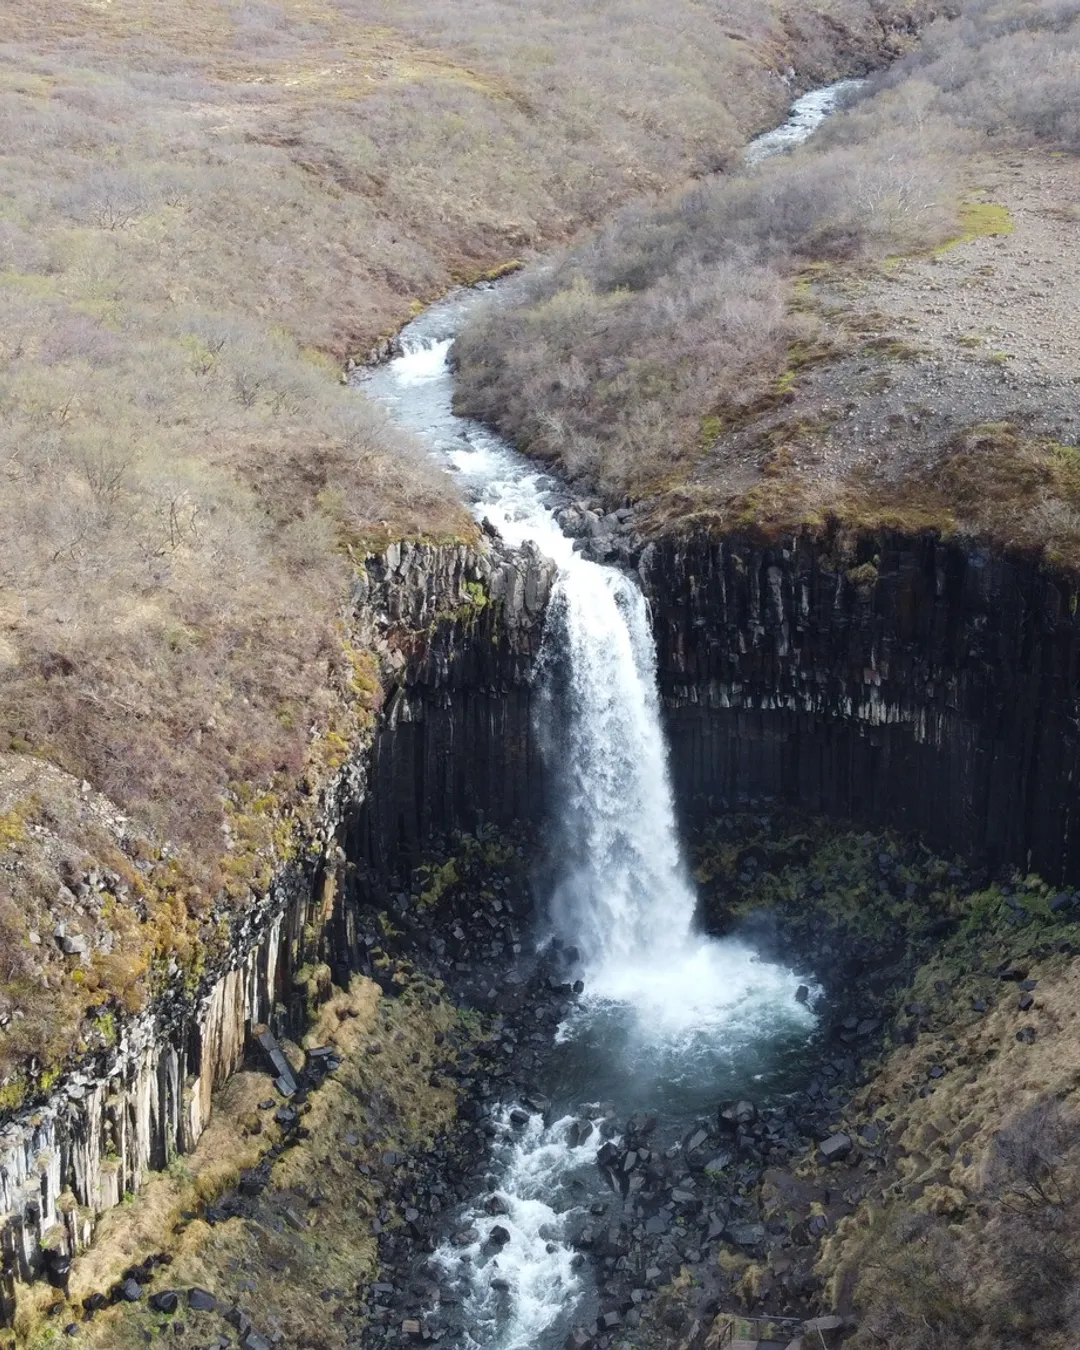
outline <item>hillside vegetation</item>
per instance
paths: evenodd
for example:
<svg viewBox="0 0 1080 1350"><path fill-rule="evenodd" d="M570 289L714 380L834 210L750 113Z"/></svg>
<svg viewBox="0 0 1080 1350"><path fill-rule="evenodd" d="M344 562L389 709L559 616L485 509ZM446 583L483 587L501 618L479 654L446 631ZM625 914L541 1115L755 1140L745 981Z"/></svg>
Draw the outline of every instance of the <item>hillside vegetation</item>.
<svg viewBox="0 0 1080 1350"><path fill-rule="evenodd" d="M346 356L365 353L428 297L601 217L622 201L728 159L749 132L780 117L788 94L777 73L795 62L809 81L879 60L907 37L869 0L814 0L768 5L641 0L391 4L376 0L12 0L0 16L0 452L0 933L7 960L0 977L0 1106L20 1100L19 1063L35 1072L87 1043L83 1014L137 1006L176 953L196 974L215 926L210 896L241 907L289 842L291 814L341 760L380 698L371 656L351 647L342 616L356 562L394 536L471 537L474 530L448 479L340 377ZM60 921L90 949L65 957L52 934Z"/></svg>
<svg viewBox="0 0 1080 1350"><path fill-rule="evenodd" d="M917 50L878 76L801 150L755 167L736 167L619 213L609 226L529 277L520 303L488 305L456 344L462 410L492 423L530 453L554 462L613 501L648 500L654 527L699 520L722 528L781 527L834 516L855 526L884 524L974 531L1080 561L1080 459L1072 445L1068 360L1058 359L1058 377L1024 399L1006 367L1022 354L1009 331L952 331L948 315L961 315L979 290L990 300L1020 290L1073 239L1080 98L1080 5L969 0L958 17L931 24ZM1034 345L1064 347L1068 339L1047 324ZM1026 304L1013 295L1003 330L1017 327ZM932 314L952 345L926 346ZM1058 232L1053 245L1043 238L1051 217Z"/></svg>

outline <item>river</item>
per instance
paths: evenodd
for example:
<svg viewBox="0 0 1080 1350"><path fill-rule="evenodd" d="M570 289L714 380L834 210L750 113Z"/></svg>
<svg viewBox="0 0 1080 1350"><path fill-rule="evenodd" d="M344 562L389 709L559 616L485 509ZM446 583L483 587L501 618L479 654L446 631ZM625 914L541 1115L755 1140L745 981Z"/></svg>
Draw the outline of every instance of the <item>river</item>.
<svg viewBox="0 0 1080 1350"><path fill-rule="evenodd" d="M597 1167L597 1155L631 1112L655 1114L656 1139L672 1150L722 1099L773 1099L797 1083L816 1024L808 1003L795 997L802 975L766 961L742 942L709 938L696 927L694 891L678 837L655 675L655 654L646 603L632 576L584 558L557 524L556 511L567 501L565 488L478 423L455 416L448 351L471 306L486 298L482 291L462 291L435 305L402 332L400 356L363 377L363 387L455 474L478 520L487 518L511 546L530 541L559 566L539 663L538 729L559 804L547 826L561 865L551 893L541 898L546 923L534 938L575 948L584 991L559 1029L545 1080L535 1085L544 1102L505 1102L491 1152L492 1187L460 1210L433 1259L443 1285L462 1301L469 1350L555 1350L573 1327L604 1312L602 1294L573 1245L584 1215L601 1212L624 1223L665 1223L663 1204L651 1208L633 1192L612 1196ZM846 81L798 99L787 122L747 147L751 164L792 147L810 135L854 82Z"/></svg>

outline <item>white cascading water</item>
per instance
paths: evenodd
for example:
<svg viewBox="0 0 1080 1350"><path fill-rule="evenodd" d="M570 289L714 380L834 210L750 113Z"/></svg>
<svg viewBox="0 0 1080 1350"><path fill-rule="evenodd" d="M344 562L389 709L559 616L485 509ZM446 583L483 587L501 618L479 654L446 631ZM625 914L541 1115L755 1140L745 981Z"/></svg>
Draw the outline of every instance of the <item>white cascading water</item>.
<svg viewBox="0 0 1080 1350"><path fill-rule="evenodd" d="M443 461L456 471L478 518L488 518L512 547L530 541L559 565L544 640L542 665L551 667L540 700L560 806L554 823L565 864L549 904L553 929L582 953L587 991L560 1034L566 1042L600 1047L598 1061L636 1089L695 1080L706 1088L750 1045L780 1034L810 1035L814 1018L795 998L797 975L761 959L743 942L710 940L694 929L695 900L679 847L656 684L655 655L646 601L629 575L583 558L558 526L550 499L555 483L483 427L454 416L445 325L461 322L453 304L430 313L403 335L404 353L368 379L368 388L388 405L400 422L425 436ZM523 1131L508 1130L493 1148L493 1165L508 1213L489 1216L481 1198L461 1222L478 1233L465 1247L445 1244L434 1257L448 1281L461 1287L472 1350L537 1350L566 1336L566 1319L584 1290L564 1230L587 1188L601 1136L573 1148L569 1143L570 1115L547 1126L537 1113ZM496 1223L510 1231L510 1241L494 1252L487 1239Z"/></svg>
<svg viewBox="0 0 1080 1350"><path fill-rule="evenodd" d="M745 159L753 165L772 156L794 148L806 140L830 114L840 106L846 96L866 84L862 79L848 79L808 92L793 103L787 120L778 127L758 137L746 148Z"/></svg>
<svg viewBox="0 0 1080 1350"><path fill-rule="evenodd" d="M562 679L545 681L541 709L552 770L559 781L560 851L564 873L550 902L553 922L563 937L581 947L592 982L602 973L638 964L644 953L665 964L678 957L694 916L694 898L686 882L677 836L656 692L654 651L646 604L638 587L622 573L578 559L562 570L553 594L543 652L547 665L558 665Z"/></svg>
<svg viewBox="0 0 1080 1350"><path fill-rule="evenodd" d="M533 1114L525 1128L513 1131L504 1112L502 1139L493 1146L493 1167L501 1173L501 1184L495 1192L506 1211L492 1215L480 1204L465 1219L477 1235L465 1248L445 1244L436 1254L436 1260L451 1281L465 1275L470 1344L490 1350L535 1350L537 1339L574 1302L581 1286L572 1248L565 1241L565 1225L575 1211L575 1197L568 1188L571 1177L594 1168L599 1138L572 1147L567 1138L574 1120L568 1116L546 1127L540 1114ZM498 1225L511 1235L506 1244L495 1248L489 1239Z"/></svg>
<svg viewBox="0 0 1080 1350"><path fill-rule="evenodd" d="M563 868L550 900L552 930L581 951L587 990L561 1034L565 1040L599 1041L609 1062L623 1052L622 1076L640 1088L649 1079L673 1085L693 1076L708 1086L739 1054L770 1035L809 1036L814 1017L795 997L798 976L763 960L743 942L710 939L694 929L695 899L679 846L656 683L655 654L645 598L629 575L583 558L558 526L551 500L557 485L485 428L454 415L447 354L473 296L459 296L430 310L402 334L403 354L364 379L369 392L388 406L398 422L425 437L440 461L456 472L479 520L487 516L510 546L531 542L559 566L544 639L541 712L551 771L558 781L556 822ZM479 1203L461 1222L477 1234L465 1247L446 1245L435 1255L448 1279L464 1284L470 1343L479 1350L536 1350L576 1300L582 1287L563 1228L576 1203L571 1181L591 1167L600 1139L570 1147L570 1116L547 1126L538 1113L516 1133L506 1122L492 1156L507 1213L493 1216ZM804 140L855 82L847 81L797 100L785 125L752 144L746 157L754 163ZM511 1236L496 1252L487 1239L498 1222Z"/></svg>
<svg viewBox="0 0 1080 1350"><path fill-rule="evenodd" d="M639 1021L637 1042L652 1040L677 1054L681 1037L698 1045L731 1022L737 1010L756 1023L760 1017L808 1016L793 1000L799 981L793 973L760 960L743 943L708 939L695 929L696 898L686 873L678 836L656 685L655 650L646 602L637 585L626 575L573 554L563 565L551 602L544 654L563 676L547 682L541 706L556 789L561 875L549 904L558 934L581 950L586 980L585 1016L598 1000L625 1004Z"/></svg>

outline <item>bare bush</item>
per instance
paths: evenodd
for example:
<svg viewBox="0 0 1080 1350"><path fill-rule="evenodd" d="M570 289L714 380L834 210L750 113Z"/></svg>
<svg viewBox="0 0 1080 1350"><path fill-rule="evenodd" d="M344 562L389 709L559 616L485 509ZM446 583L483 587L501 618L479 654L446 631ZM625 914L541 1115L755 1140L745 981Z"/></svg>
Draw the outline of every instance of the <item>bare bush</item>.
<svg viewBox="0 0 1080 1350"><path fill-rule="evenodd" d="M791 344L813 337L813 324L787 311L787 278L807 261L875 256L936 241L949 230L949 174L909 141L894 140L771 162L752 172L707 181L658 204L629 207L605 231L532 279L522 304L482 310L455 345L462 409L493 423L532 453L555 460L571 473L583 473L613 496L641 495L706 451L720 426L759 400L782 373Z"/></svg>
<svg viewBox="0 0 1080 1350"><path fill-rule="evenodd" d="M932 95L932 113L968 131L1006 143L1023 145L1042 144L1073 152L1080 151L1080 8L1071 0L1002 6L983 0L969 0L957 21L939 21L928 29L917 51L874 80L869 95L882 90L902 91L915 77Z"/></svg>
<svg viewBox="0 0 1080 1350"><path fill-rule="evenodd" d="M1080 1196L1076 1179L1068 1167L1068 1159L1080 1146L1080 1121L1056 1099L1041 1099L1016 1115L996 1137L988 1164L985 1183L987 1192L1011 1207L1027 1213L1073 1207Z"/></svg>
<svg viewBox="0 0 1080 1350"><path fill-rule="evenodd" d="M748 408L765 403L785 373L785 348L814 339L792 316L770 318L760 282L766 271L775 296L805 264L877 260L926 251L955 232L966 155L986 142L1033 143L1080 150L1080 19L1073 3L1002 5L972 0L959 17L932 25L919 49L880 77L799 154L703 180L687 191L627 208L593 238L534 276L504 313L492 307L478 314L456 346L462 409L487 420L528 449L585 475L610 496L647 493L708 454L720 428L737 423ZM732 307L754 313L742 341L731 337Z"/></svg>

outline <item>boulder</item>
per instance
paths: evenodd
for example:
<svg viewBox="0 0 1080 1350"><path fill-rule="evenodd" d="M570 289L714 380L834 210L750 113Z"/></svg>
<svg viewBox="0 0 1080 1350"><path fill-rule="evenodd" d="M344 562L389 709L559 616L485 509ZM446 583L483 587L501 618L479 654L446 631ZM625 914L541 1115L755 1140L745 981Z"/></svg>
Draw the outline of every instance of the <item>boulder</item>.
<svg viewBox="0 0 1080 1350"><path fill-rule="evenodd" d="M752 1223L734 1223L728 1225L726 1229L726 1237L732 1243L738 1246L753 1248L761 1245L765 1242L766 1231L764 1225Z"/></svg>
<svg viewBox="0 0 1080 1350"><path fill-rule="evenodd" d="M850 1136L844 1133L838 1133L828 1137L819 1145L819 1153L823 1162L830 1164L844 1160L852 1153L854 1146Z"/></svg>
<svg viewBox="0 0 1080 1350"><path fill-rule="evenodd" d="M48 1250L45 1254L45 1265L47 1282L54 1288L67 1291L72 1262L70 1256L59 1250Z"/></svg>
<svg viewBox="0 0 1080 1350"><path fill-rule="evenodd" d="M758 1114L755 1104L746 1099L737 1101L722 1103L718 1109L718 1117L720 1126L730 1132L734 1132L756 1122Z"/></svg>
<svg viewBox="0 0 1080 1350"><path fill-rule="evenodd" d="M179 1305L179 1293L174 1290L162 1290L152 1295L147 1304L153 1312L169 1315L175 1313Z"/></svg>
<svg viewBox="0 0 1080 1350"><path fill-rule="evenodd" d="M257 1035L256 1039L270 1068L273 1077L277 1080L276 1084L285 1096L291 1096L297 1091L297 1084L291 1067L277 1040L269 1030L265 1029Z"/></svg>
<svg viewBox="0 0 1080 1350"><path fill-rule="evenodd" d="M818 1317L808 1320L803 1324L804 1336L810 1337L812 1344L843 1330L849 1325L846 1318L833 1314Z"/></svg>
<svg viewBox="0 0 1080 1350"><path fill-rule="evenodd" d="M567 1140L569 1147L575 1148L586 1142L594 1132L594 1127L592 1121L586 1119L573 1122L569 1128Z"/></svg>

